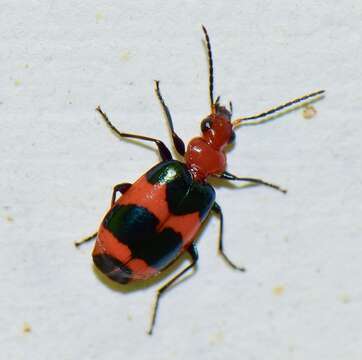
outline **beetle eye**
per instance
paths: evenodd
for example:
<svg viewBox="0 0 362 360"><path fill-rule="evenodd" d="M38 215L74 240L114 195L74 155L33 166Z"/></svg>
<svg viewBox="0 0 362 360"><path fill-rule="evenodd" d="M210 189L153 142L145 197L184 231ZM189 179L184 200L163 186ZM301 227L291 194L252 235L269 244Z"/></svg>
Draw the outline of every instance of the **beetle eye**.
<svg viewBox="0 0 362 360"><path fill-rule="evenodd" d="M203 133L208 130L211 129L212 123L212 121L208 118L204 119L201 123L201 130Z"/></svg>
<svg viewBox="0 0 362 360"><path fill-rule="evenodd" d="M235 142L236 135L234 131L232 131L230 138L228 143L231 144Z"/></svg>

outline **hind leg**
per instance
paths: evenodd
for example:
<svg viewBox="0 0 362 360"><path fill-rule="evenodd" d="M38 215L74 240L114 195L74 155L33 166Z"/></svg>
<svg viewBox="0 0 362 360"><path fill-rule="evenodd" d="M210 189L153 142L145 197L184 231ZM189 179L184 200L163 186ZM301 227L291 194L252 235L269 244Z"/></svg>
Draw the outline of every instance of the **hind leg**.
<svg viewBox="0 0 362 360"><path fill-rule="evenodd" d="M150 328L148 332L149 335L152 335L156 320L156 317L159 306L159 302L161 297L169 288L171 286L178 280L182 277L182 275L186 273L189 270L193 268L196 264L198 259L198 255L196 247L193 244L188 250L192 260L191 264L189 265L159 289L158 289L156 297L156 301L153 310L151 324Z"/></svg>

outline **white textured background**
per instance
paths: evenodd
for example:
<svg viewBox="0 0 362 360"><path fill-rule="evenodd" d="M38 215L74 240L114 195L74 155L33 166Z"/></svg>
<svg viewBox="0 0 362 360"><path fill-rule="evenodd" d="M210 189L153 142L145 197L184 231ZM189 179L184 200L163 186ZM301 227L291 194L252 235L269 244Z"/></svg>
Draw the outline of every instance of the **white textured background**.
<svg viewBox="0 0 362 360"><path fill-rule="evenodd" d="M0 150L1 155L0 178L0 354L1 359L61 360L86 359L199 359L292 360L333 359L360 360L362 356L362 243L361 235L362 45L362 1L302 1L271 0L214 2L208 1L17 1L2 1L0 16ZM225 212L225 248L234 261L247 267L246 275L228 269L216 252L218 222L213 217L199 236L200 263L195 276L169 292L162 301L154 336L146 336L155 291L167 278L147 287L129 291L105 283L93 270L90 244L76 251L72 242L95 231L110 201L112 186L118 182L133 181L158 160L156 152L115 138L93 110L99 103L121 130L163 138L170 145L166 123L153 91L153 79L160 79L164 96L172 112L177 131L186 141L199 133L199 121L208 113L207 62L200 23L209 29L215 59L216 93L233 102L235 114L244 115L252 114L310 91L325 87L328 96L314 104L319 114L307 121L299 109L264 125L238 129L236 146L229 154L229 170L241 176L254 176L278 183L289 189L287 197L261 186L245 189L217 188L218 200ZM31 326L31 332L23 333L24 321Z"/></svg>

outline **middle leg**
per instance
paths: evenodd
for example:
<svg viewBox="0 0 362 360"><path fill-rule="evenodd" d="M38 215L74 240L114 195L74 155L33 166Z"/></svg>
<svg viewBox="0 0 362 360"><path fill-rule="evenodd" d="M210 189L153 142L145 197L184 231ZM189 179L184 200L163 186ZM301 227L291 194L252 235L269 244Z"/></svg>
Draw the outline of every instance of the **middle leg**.
<svg viewBox="0 0 362 360"><path fill-rule="evenodd" d="M112 196L111 206L113 206L115 202L116 198L117 192L121 192L119 193L123 194L133 185L129 183L122 183L114 186Z"/></svg>
<svg viewBox="0 0 362 360"><path fill-rule="evenodd" d="M121 183L123 184L118 184L114 186L112 195L112 199L111 206L113 206L116 198L117 192L119 192L122 194L123 194L130 188L132 184L128 183ZM87 242L91 241L97 236L98 232L96 232L91 235L87 237L77 241L74 243L76 247L78 247L83 244Z"/></svg>

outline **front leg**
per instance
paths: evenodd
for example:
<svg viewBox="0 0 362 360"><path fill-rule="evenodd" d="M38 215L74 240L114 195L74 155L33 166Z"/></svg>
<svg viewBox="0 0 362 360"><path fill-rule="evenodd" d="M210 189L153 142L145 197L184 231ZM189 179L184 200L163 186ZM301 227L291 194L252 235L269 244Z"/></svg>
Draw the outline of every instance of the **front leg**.
<svg viewBox="0 0 362 360"><path fill-rule="evenodd" d="M174 147L181 156L185 156L185 145L183 141L176 133L174 129L172 118L169 109L164 100L161 94L159 86L159 81L155 81L155 88L156 94L160 102L164 112L172 135Z"/></svg>
<svg viewBox="0 0 362 360"><path fill-rule="evenodd" d="M226 171L217 177L220 178L235 181L242 181L249 182L266 186L274 189L279 191L283 193L287 193L287 190L282 188L279 186L262 180L257 178L253 178L247 177L244 178L238 177Z"/></svg>
<svg viewBox="0 0 362 360"><path fill-rule="evenodd" d="M149 142L153 142L157 145L162 161L165 161L172 160L172 156L170 151L164 143L158 139L153 138L140 135L125 133L119 131L111 122L106 114L102 110L99 105L96 109L97 112L101 115L103 119L109 127L118 137L123 138L129 138L147 141Z"/></svg>

